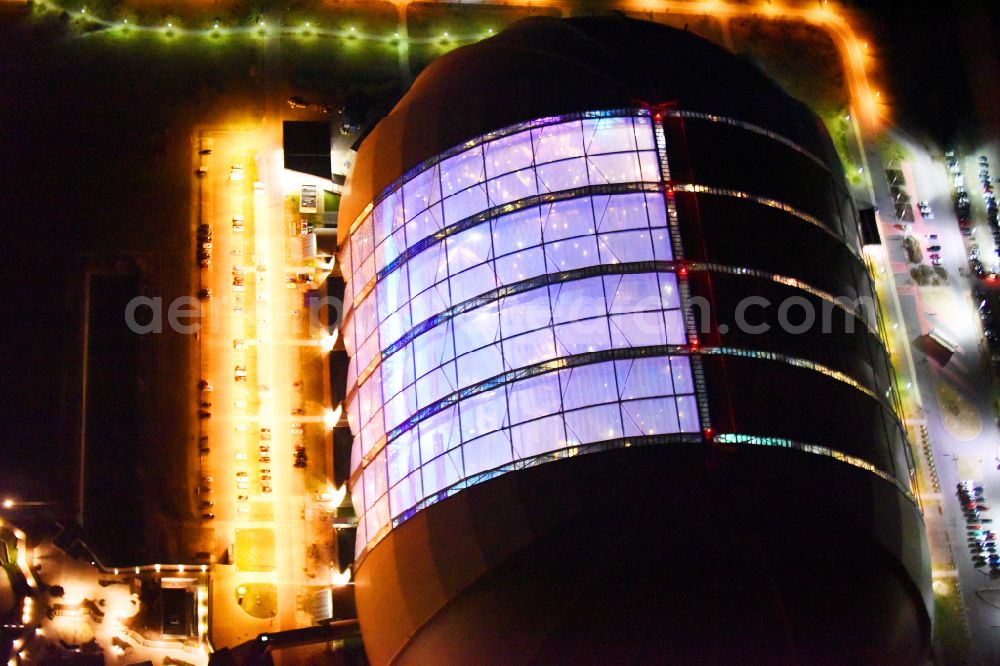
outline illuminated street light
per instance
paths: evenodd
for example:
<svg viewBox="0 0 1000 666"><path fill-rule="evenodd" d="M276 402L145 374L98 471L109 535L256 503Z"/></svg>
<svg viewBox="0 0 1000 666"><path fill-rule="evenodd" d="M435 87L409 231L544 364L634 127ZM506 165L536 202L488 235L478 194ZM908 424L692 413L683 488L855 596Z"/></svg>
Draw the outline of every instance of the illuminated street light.
<svg viewBox="0 0 1000 666"><path fill-rule="evenodd" d="M324 334L320 341L320 346L324 352L330 352L335 345L339 337L339 329L334 329L331 334Z"/></svg>
<svg viewBox="0 0 1000 666"><path fill-rule="evenodd" d="M328 503L331 508L336 508L342 503L346 496L347 489L345 483L338 488L335 489L331 487L326 491L322 492L320 495L321 500Z"/></svg>
<svg viewBox="0 0 1000 666"><path fill-rule="evenodd" d="M3 504L4 508L8 509L13 507L14 506L14 502L13 500L8 498L4 500Z"/></svg>
<svg viewBox="0 0 1000 666"><path fill-rule="evenodd" d="M349 584L351 579L351 569L346 570L331 574L330 583L333 586L343 586Z"/></svg>
<svg viewBox="0 0 1000 666"><path fill-rule="evenodd" d="M328 430L333 429L336 424L340 419L342 412L342 404L338 404L334 410L326 409L323 416L324 425Z"/></svg>

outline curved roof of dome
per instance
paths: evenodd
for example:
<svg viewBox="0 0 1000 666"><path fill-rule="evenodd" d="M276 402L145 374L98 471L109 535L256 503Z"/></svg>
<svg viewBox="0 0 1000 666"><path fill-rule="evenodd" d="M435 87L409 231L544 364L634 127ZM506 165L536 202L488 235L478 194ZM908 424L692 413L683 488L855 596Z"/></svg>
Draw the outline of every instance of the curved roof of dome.
<svg viewBox="0 0 1000 666"><path fill-rule="evenodd" d="M537 17L520 20L495 37L454 50L434 61L418 76L409 91L362 143L341 206L341 220L353 222L365 206L401 175L428 158L489 131L528 120L565 113L650 103L674 102L681 108L737 117L773 130L824 156L828 151L818 143L817 120L754 64L688 32L648 22L613 16L563 19ZM341 240L350 223L342 225Z"/></svg>

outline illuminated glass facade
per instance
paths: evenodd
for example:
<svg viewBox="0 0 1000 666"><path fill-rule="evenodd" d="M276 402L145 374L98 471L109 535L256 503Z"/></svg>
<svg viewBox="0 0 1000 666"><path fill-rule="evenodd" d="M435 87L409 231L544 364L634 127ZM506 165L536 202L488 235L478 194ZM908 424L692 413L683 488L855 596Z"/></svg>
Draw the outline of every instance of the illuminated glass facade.
<svg viewBox="0 0 1000 666"><path fill-rule="evenodd" d="M347 281L344 340L351 357L346 408L354 438L351 493L359 515L357 550L372 546L391 527L454 488L525 461L576 454L583 445L645 436L700 432L700 420L689 356L665 353L631 358L613 351L684 345L688 342L668 225L668 214L652 118L643 110L542 119L496 132L453 149L411 171L385 191L361 218L341 256Z"/></svg>

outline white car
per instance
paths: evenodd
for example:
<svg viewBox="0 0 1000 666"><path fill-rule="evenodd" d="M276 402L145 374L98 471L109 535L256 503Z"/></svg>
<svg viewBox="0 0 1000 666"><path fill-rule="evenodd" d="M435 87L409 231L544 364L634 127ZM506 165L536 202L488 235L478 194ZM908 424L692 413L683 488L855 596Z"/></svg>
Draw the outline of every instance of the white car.
<svg viewBox="0 0 1000 666"><path fill-rule="evenodd" d="M242 165L232 165L231 169L230 178L235 181L242 180L244 179L244 173Z"/></svg>
<svg viewBox="0 0 1000 666"><path fill-rule="evenodd" d="M296 435L303 435L303 430L302 425L299 423L291 423L291 434Z"/></svg>
<svg viewBox="0 0 1000 666"><path fill-rule="evenodd" d="M244 217L241 215L235 215L232 219L232 230L238 233L244 231Z"/></svg>
<svg viewBox="0 0 1000 666"><path fill-rule="evenodd" d="M235 457L237 461L243 461L247 459L247 454L244 452L236 452Z"/></svg>

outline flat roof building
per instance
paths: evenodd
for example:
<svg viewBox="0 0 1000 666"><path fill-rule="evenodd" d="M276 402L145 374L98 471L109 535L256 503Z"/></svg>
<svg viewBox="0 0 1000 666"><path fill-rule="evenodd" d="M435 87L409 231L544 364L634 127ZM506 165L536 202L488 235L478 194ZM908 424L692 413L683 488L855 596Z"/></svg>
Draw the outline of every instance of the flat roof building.
<svg viewBox="0 0 1000 666"><path fill-rule="evenodd" d="M751 64L687 32L620 18L522 20L498 36L454 51L428 66L401 101L361 145L340 209L341 261L346 281L342 335L350 357L345 406L353 435L351 492L358 515L356 595L366 651L374 663L737 661L745 663L859 660L914 664L929 653L931 599L928 555L906 436L899 417L871 279L862 257L858 215L833 148L818 119Z"/></svg>

